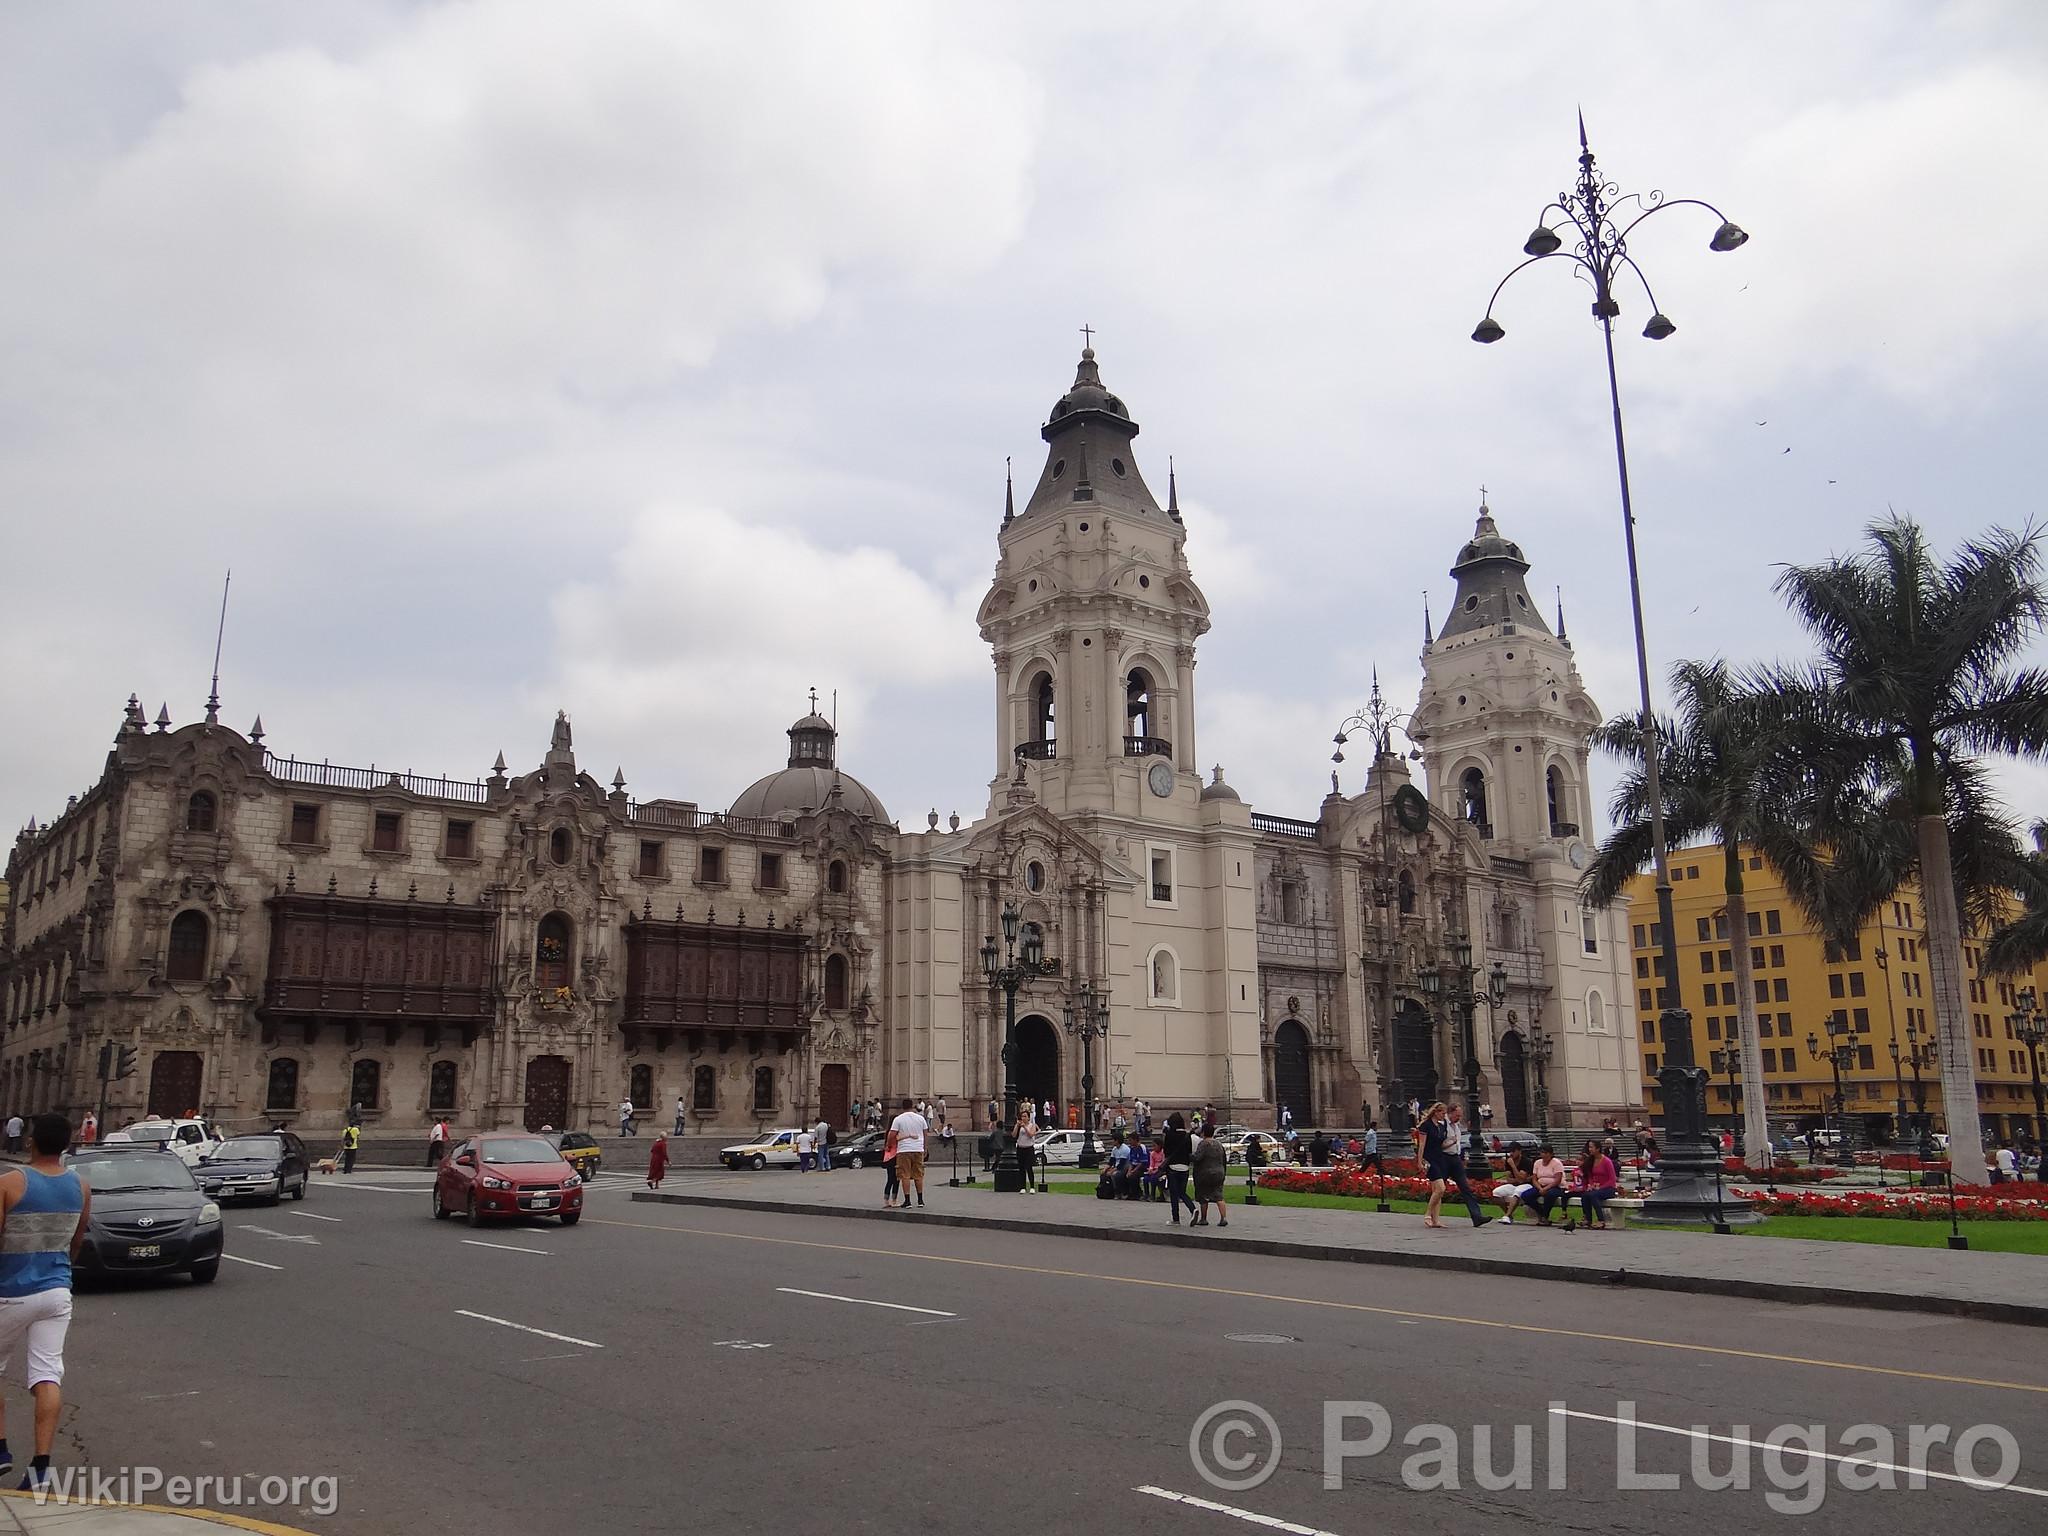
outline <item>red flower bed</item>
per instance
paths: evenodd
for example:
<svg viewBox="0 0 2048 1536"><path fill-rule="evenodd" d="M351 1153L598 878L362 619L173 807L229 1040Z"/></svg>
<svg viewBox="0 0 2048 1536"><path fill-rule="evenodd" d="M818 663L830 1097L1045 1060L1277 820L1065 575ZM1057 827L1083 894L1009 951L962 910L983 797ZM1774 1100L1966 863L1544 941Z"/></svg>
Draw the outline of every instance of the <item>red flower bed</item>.
<svg viewBox="0 0 2048 1536"><path fill-rule="evenodd" d="M1833 1193L1772 1191L1743 1189L1736 1191L1764 1213L1809 1216L1870 1216L1894 1219L1947 1221L1951 1204L1945 1193L1917 1193L1906 1196L1889 1196L1879 1191L1856 1190ZM1958 1186L1954 1202L1955 1215L1966 1220L2048 1220L2048 1204L2038 1197L2007 1197L2006 1190L2022 1187L2014 1185L1994 1189L1978 1186Z"/></svg>
<svg viewBox="0 0 2048 1536"><path fill-rule="evenodd" d="M1803 1165L1779 1163L1769 1170L1758 1167L1746 1166L1737 1158L1729 1157L1723 1160L1724 1172L1732 1176L1762 1179L1769 1178L1780 1184L1824 1183L1842 1177L1845 1170L1835 1166Z"/></svg>
<svg viewBox="0 0 2048 1536"><path fill-rule="evenodd" d="M1347 1168L1333 1168L1318 1170L1295 1168L1272 1168L1260 1172L1257 1181L1260 1188L1316 1194L1324 1194L1363 1199L1378 1199L1383 1191L1387 1199L1427 1200L1429 1193L1428 1181L1419 1177L1391 1174L1383 1179L1376 1173Z"/></svg>

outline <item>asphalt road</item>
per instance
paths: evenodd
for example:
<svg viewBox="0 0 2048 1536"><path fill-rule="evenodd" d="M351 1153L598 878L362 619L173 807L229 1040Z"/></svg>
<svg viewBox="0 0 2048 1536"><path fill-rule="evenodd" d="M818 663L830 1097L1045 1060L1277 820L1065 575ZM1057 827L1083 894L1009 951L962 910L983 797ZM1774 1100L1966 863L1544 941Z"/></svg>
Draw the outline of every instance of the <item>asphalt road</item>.
<svg viewBox="0 0 2048 1536"><path fill-rule="evenodd" d="M339 1475L338 1511L241 1510L336 1533L841 1532L1037 1527L1076 1532L1496 1532L1501 1528L1698 1534L1817 1502L1808 1530L1913 1534L1963 1521L2040 1529L2048 1515L2048 1352L2041 1332L1969 1321L1760 1304L950 1229L633 1204L626 1177L601 1181L578 1228L538 1223L478 1230L430 1220L424 1175L381 1171L321 1180L305 1204L229 1211L230 1263L215 1284L88 1291L77 1300L60 1459L224 1475ZM1907 1476L1733 1443L1801 1425L1803 1447L1908 1463L1908 1425L1949 1426L1920 1464L1953 1474L1956 1432L1991 1425L2018 1447L2017 1487L1845 1488ZM1211 1485L1191 1462L1190 1433L1212 1405L1237 1399L1268 1413L1284 1444L1268 1480L1236 1490ZM1325 1488L1325 1401L1380 1404L1392 1443L1342 1465L1343 1487ZM1630 1466L1680 1475L1677 1489L1626 1488L1618 1418L1642 1421ZM1998 1433L1983 1431L1968 1471L1999 1471ZM1694 1462L1717 1479L1746 1464L1749 1488L1702 1489ZM1212 1466L1258 1451L1265 1445L1229 1431ZM15 1444L27 1439L27 1402L6 1386ZM1370 1409L1336 1422L1338 1437L1370 1438ZM1893 1432L1894 1454L1848 1434L1865 1423ZM1529 1488L1516 1488L1516 1426L1525 1426Z"/></svg>

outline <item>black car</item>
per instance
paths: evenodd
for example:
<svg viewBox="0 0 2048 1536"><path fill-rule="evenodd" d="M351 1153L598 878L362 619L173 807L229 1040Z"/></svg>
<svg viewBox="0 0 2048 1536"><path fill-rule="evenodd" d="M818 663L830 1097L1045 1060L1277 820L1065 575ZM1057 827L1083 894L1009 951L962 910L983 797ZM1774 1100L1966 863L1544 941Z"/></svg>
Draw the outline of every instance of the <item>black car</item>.
<svg viewBox="0 0 2048 1536"><path fill-rule="evenodd" d="M881 1166L887 1131L866 1131L856 1133L842 1141L834 1141L830 1151L833 1168L847 1167L856 1168Z"/></svg>
<svg viewBox="0 0 2048 1536"><path fill-rule="evenodd" d="M203 1193L217 1200L252 1198L276 1204L285 1194L302 1201L307 1193L311 1162L303 1141L290 1131L235 1136L203 1154L193 1173Z"/></svg>
<svg viewBox="0 0 2048 1536"><path fill-rule="evenodd" d="M214 1281L222 1261L223 1231L219 1205L204 1196L184 1162L172 1153L117 1147L76 1152L68 1161L92 1191L86 1236L73 1269L79 1278L189 1273L196 1284Z"/></svg>

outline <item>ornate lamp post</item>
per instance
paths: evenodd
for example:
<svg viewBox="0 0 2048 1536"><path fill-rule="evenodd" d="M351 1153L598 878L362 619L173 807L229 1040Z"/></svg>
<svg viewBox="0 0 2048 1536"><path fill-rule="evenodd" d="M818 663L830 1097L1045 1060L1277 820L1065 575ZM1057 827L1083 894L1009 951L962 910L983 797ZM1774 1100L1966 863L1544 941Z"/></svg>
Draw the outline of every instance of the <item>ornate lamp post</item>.
<svg viewBox="0 0 2048 1536"><path fill-rule="evenodd" d="M1912 1120L1918 1155L1924 1163L1932 1157L1931 1121L1925 1110L1926 1086L1922 1076L1923 1070L1932 1069L1936 1063L1936 1050L1932 1040L1922 1040L1916 1023L1909 1018L1905 1031L1907 1042L1904 1059L1912 1075L1912 1090L1914 1107Z"/></svg>
<svg viewBox="0 0 2048 1536"><path fill-rule="evenodd" d="M1833 1161L1844 1168L1854 1167L1854 1155L1846 1125L1843 1072L1855 1066L1857 1049L1851 1037L1852 1032L1846 1021L1831 1017L1825 1023L1830 1043L1824 1049L1815 1033L1809 1033L1806 1045L1814 1061L1825 1061L1832 1069L1834 1081L1834 1118L1840 1132Z"/></svg>
<svg viewBox="0 0 2048 1536"><path fill-rule="evenodd" d="M1666 1123L1666 1146L1659 1183L1638 1219L1697 1222L1703 1204L1718 1197L1707 1186L1721 1165L1705 1126L1706 1073L1695 1064L1690 1012L1682 1006L1669 857L1659 772L1659 745L1645 633L1630 486L1613 345L1613 320L1621 313L1614 286L1625 272L1641 283L1652 313L1641 334L1654 341L1666 340L1677 328L1662 312L1627 244L1631 233L1652 215L1680 206L1702 206L1721 220L1708 245L1715 252L1735 251L1750 237L1709 203L1694 199L1666 199L1660 191L1625 195L1597 169L1581 116L1579 169L1575 184L1544 209L1523 248L1527 257L1500 281L1471 339L1486 345L1499 341L1506 333L1491 311L1508 279L1529 266L1552 259L1566 259L1593 288L1592 314L1602 329L1620 491L1640 699L1640 715L1664 972L1659 1027L1665 1058L1659 1076ZM1577 238L1569 250L1559 230L1568 224ZM1730 1219L1747 1219L1737 1208L1729 1207ZM1553 211L1561 217L1556 228L1548 220Z"/></svg>
<svg viewBox="0 0 2048 1536"><path fill-rule="evenodd" d="M2026 1047L2031 1076L2035 1114L2034 1135L2036 1156L2043 1158L2037 1169L2037 1180L2048 1182L2048 1108L2044 1108L2044 1092L2037 1049L2048 1036L2048 1020L2039 1009L2035 989L2030 986L2015 994L2016 1010L2012 1018L2017 1038Z"/></svg>
<svg viewBox="0 0 2048 1536"><path fill-rule="evenodd" d="M1740 1099L1740 1047L1736 1045L1723 1049L1717 1049L1711 1052L1713 1071L1726 1075L1738 1157L1746 1155L1746 1149L1743 1145L1741 1104Z"/></svg>
<svg viewBox="0 0 2048 1536"><path fill-rule="evenodd" d="M1004 1123L1000 1130L1001 1148L993 1174L993 1188L998 1192L1019 1192L1023 1187L1022 1171L1016 1155L1015 1128L1019 1108L1015 1058L1016 998L1018 990L1030 980L1057 973L1058 966L1043 956L1041 932L1034 926L1024 930L1022 954L1016 949L1021 917L1016 902L1006 902L1000 915L1004 946L999 952L994 936L987 936L980 951L984 972L993 988L1003 991L1006 1000L1005 1029L1002 1059L1004 1070Z"/></svg>
<svg viewBox="0 0 2048 1536"><path fill-rule="evenodd" d="M1107 1040L1110 1007L1106 993L1099 994L1084 982L1064 1007L1064 1027L1069 1034L1079 1038L1083 1048L1083 1144L1077 1158L1079 1168L1092 1169L1100 1166L1101 1155L1093 1134L1095 1111L1092 1042L1099 1037Z"/></svg>
<svg viewBox="0 0 2048 1536"><path fill-rule="evenodd" d="M1468 1174L1485 1178L1490 1172L1482 1134L1479 1096L1481 1069L1477 1055L1476 1008L1482 1000L1488 1007L1490 1016L1506 1001L1507 982L1505 965L1496 959L1488 974L1488 986L1484 992L1474 992L1478 969L1472 964L1473 949L1469 936L1457 932L1450 940L1451 958L1447 974L1433 969L1424 971L1421 980L1425 991L1432 996L1442 995L1452 1011L1458 1030L1461 1088L1469 1142L1466 1163Z"/></svg>
<svg viewBox="0 0 2048 1536"><path fill-rule="evenodd" d="M1547 1070L1554 1051L1554 1041L1542 1027L1540 1002L1532 1001L1529 1029L1526 1045L1527 1060L1535 1075L1532 1092L1535 1129L1540 1143L1548 1143L1550 1129L1548 1117L1549 1101Z"/></svg>

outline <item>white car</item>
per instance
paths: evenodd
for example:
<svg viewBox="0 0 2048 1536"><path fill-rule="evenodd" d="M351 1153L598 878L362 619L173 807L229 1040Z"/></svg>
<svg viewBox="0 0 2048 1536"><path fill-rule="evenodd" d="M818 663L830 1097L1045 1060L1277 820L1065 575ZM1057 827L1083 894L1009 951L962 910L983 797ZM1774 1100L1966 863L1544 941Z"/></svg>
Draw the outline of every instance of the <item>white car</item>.
<svg viewBox="0 0 2048 1536"><path fill-rule="evenodd" d="M1039 1162L1046 1166L1076 1166L1083 1146L1084 1132L1077 1129L1061 1129L1042 1133L1037 1138L1036 1149ZM1109 1144L1106 1134L1095 1138L1098 1151L1106 1154Z"/></svg>
<svg viewBox="0 0 2048 1536"><path fill-rule="evenodd" d="M196 1167L204 1154L222 1138L204 1118L181 1118L174 1119L154 1119L140 1121L102 1137L102 1143L146 1145L173 1152L189 1167Z"/></svg>
<svg viewBox="0 0 2048 1536"><path fill-rule="evenodd" d="M797 1129L784 1129L765 1133L750 1142L722 1148L719 1155L722 1164L731 1169L764 1169L771 1166L796 1167L800 1165L796 1139L800 1133Z"/></svg>
<svg viewBox="0 0 2048 1536"><path fill-rule="evenodd" d="M1262 1131L1248 1131L1234 1134L1225 1134L1220 1137L1226 1151L1227 1161L1232 1164L1243 1165L1247 1163L1250 1144L1255 1141L1261 1144L1268 1164L1287 1162L1286 1144L1278 1134Z"/></svg>

